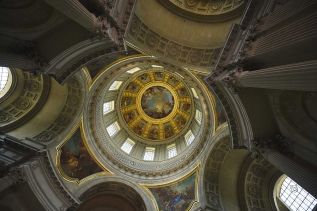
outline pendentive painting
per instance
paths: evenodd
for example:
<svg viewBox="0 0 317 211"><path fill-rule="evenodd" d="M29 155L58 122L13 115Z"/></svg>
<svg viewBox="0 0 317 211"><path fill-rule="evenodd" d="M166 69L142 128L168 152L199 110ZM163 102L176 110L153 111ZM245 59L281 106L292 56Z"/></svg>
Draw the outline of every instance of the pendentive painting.
<svg viewBox="0 0 317 211"><path fill-rule="evenodd" d="M66 176L71 178L80 180L86 177L99 172L103 171L95 162L91 157L84 145L83 141L81 136L80 129L78 129L67 142L60 149L59 166L62 171Z"/></svg>
<svg viewBox="0 0 317 211"><path fill-rule="evenodd" d="M157 188L149 188L152 193L154 196L157 202L158 207L160 211L185 211L189 209L195 201L195 187L196 173L183 180L171 185Z"/></svg>

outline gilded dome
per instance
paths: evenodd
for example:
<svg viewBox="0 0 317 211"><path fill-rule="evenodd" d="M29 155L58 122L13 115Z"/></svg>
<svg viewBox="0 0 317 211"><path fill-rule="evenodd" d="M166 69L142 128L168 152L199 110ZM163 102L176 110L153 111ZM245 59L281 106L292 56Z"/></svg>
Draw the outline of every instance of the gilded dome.
<svg viewBox="0 0 317 211"><path fill-rule="evenodd" d="M122 114L124 121L128 126L129 130L133 131L139 137L153 141L159 141L169 139L179 135L192 118L194 104L188 88L181 77L167 70L158 70L152 67L152 68L134 75L126 82L122 92L118 97L119 101L118 103L120 108L119 112Z"/></svg>
<svg viewBox="0 0 317 211"><path fill-rule="evenodd" d="M213 135L214 129L214 121L213 96L203 89L207 89L201 80L189 71L158 60L148 56L139 56L137 57L129 57L115 63L101 71L90 88L91 95L88 101L88 105L83 117L85 119L83 127L89 149L91 153L101 165L113 172L119 173L130 172L131 179L137 179L144 182L151 178L169 179L172 172L175 174L183 171L188 173L192 168L185 168L196 162L204 150L204 146Z"/></svg>

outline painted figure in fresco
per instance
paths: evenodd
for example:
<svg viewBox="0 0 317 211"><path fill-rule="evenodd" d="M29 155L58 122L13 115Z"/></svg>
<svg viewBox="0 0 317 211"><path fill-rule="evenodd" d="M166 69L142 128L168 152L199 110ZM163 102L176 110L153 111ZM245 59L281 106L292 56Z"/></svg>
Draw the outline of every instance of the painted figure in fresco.
<svg viewBox="0 0 317 211"><path fill-rule="evenodd" d="M183 128L186 122L186 120L181 116L179 115L178 114L174 120L176 124L179 129Z"/></svg>
<svg viewBox="0 0 317 211"><path fill-rule="evenodd" d="M64 173L69 177L79 179L79 180L84 178L92 174L99 172L103 171L102 170L94 161L90 156L82 141L80 134L80 133L79 129L70 139L67 143L62 146L61 151L60 161L60 165Z"/></svg>
<svg viewBox="0 0 317 211"><path fill-rule="evenodd" d="M155 79L159 81L162 81L164 76L162 72L155 72Z"/></svg>
<svg viewBox="0 0 317 211"><path fill-rule="evenodd" d="M142 74L141 77L140 75L138 79L142 81L144 83L145 83L149 82L149 78L147 74Z"/></svg>
<svg viewBox="0 0 317 211"><path fill-rule="evenodd" d="M183 211L188 209L195 199L195 180L196 176L194 173L193 175L182 181L172 185L166 187L154 188L150 189L154 196L157 202L160 211Z"/></svg>
<svg viewBox="0 0 317 211"><path fill-rule="evenodd" d="M171 125L167 124L166 126L165 124L165 138L169 138L169 137L173 136L174 132L173 133L173 129Z"/></svg>
<svg viewBox="0 0 317 211"><path fill-rule="evenodd" d="M180 82L175 78L176 77L171 76L168 82L172 85L175 86Z"/></svg>
<svg viewBox="0 0 317 211"><path fill-rule="evenodd" d="M159 126L157 125L153 125L149 131L149 135L148 133L149 138L154 139L158 139L159 137Z"/></svg>
<svg viewBox="0 0 317 211"><path fill-rule="evenodd" d="M188 113L190 111L190 107L191 107L189 103L182 103L181 106L182 110Z"/></svg>
<svg viewBox="0 0 317 211"><path fill-rule="evenodd" d="M127 123L131 122L135 117L136 115L134 111L124 114L124 118Z"/></svg>
<svg viewBox="0 0 317 211"><path fill-rule="evenodd" d="M129 90L131 92L137 92L139 90L139 86L138 86L134 83L130 83L127 88L127 90Z"/></svg>
<svg viewBox="0 0 317 211"><path fill-rule="evenodd" d="M147 115L153 118L158 119L163 118L170 114L174 106L174 99L172 95L166 88L159 86L154 86L146 90L142 97L141 104L144 111Z"/></svg>
<svg viewBox="0 0 317 211"><path fill-rule="evenodd" d="M187 96L187 92L185 88L183 87L179 89L178 92L180 96Z"/></svg>

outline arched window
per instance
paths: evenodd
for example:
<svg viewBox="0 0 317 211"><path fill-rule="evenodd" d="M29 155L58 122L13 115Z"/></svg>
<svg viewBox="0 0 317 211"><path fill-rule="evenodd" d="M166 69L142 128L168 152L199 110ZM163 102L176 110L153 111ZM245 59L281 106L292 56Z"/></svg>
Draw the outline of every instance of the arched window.
<svg viewBox="0 0 317 211"><path fill-rule="evenodd" d="M287 208L292 211L312 211L316 205L317 203L317 199L315 198L299 185L294 181L290 178L284 176L285 178L282 182L279 193L278 195L280 200L284 203Z"/></svg>
<svg viewBox="0 0 317 211"><path fill-rule="evenodd" d="M0 91L2 91L7 83L9 75L9 68L5 67L0 67Z"/></svg>
<svg viewBox="0 0 317 211"><path fill-rule="evenodd" d="M12 76L9 68L5 67L0 67L0 98L4 96L9 90L12 83Z"/></svg>

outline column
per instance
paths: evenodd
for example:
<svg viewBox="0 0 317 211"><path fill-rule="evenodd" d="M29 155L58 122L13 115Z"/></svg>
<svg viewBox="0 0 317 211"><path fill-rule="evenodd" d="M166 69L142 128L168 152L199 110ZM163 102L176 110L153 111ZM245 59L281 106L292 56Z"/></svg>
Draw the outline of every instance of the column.
<svg viewBox="0 0 317 211"><path fill-rule="evenodd" d="M119 31L109 20L108 17L102 16L97 17L86 9L78 0L45 0L45 2L53 7L62 13L69 18L76 22L83 27L89 31L95 33L100 34L103 36L108 37L117 44L120 44Z"/></svg>
<svg viewBox="0 0 317 211"><path fill-rule="evenodd" d="M276 20L271 16L265 17L257 24L255 32L250 37L251 42L245 46L244 53L244 63L251 68L254 64L259 65L266 65L261 67L266 67L287 64L293 62L300 62L302 61L316 59L317 55L314 44L317 37L317 5L316 1L309 1L302 2L299 0L295 3L300 5L295 9L288 6L289 4L282 5L279 11L281 12Z"/></svg>
<svg viewBox="0 0 317 211"><path fill-rule="evenodd" d="M267 68L251 71L246 71L235 74L236 85L242 87L251 87L258 88L275 89L288 90L311 91L317 91L317 60L313 60L304 62Z"/></svg>
<svg viewBox="0 0 317 211"><path fill-rule="evenodd" d="M309 169L305 168L304 166L297 162L284 155L276 150L272 149L263 149L261 150L260 150L263 157L268 161L275 166L284 173L295 181L306 190L314 196L317 197L317 172L315 168Z"/></svg>
<svg viewBox="0 0 317 211"><path fill-rule="evenodd" d="M306 190L317 198L317 171L315 167L303 160L295 156L293 152L291 147L292 141L280 135L276 135L276 136L270 139L257 139L253 140L253 148L257 154L259 154L262 156L273 165L295 181Z"/></svg>
<svg viewBox="0 0 317 211"><path fill-rule="evenodd" d="M249 57L254 56L272 51L276 49L292 45L303 41L312 39L317 36L317 28L316 24L317 16L317 12L312 12L312 14L307 15L304 17L294 20L288 20L288 24L280 27L272 32L259 36L252 44L250 51L246 52Z"/></svg>
<svg viewBox="0 0 317 211"><path fill-rule="evenodd" d="M90 13L78 0L45 0L45 2L59 11L69 18L76 22L80 25L84 27L86 29L91 32L96 32L97 20L97 19L94 14Z"/></svg>

